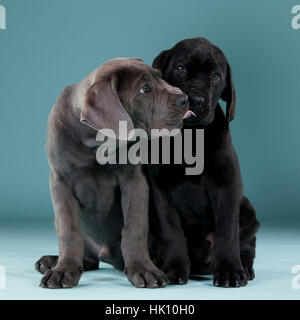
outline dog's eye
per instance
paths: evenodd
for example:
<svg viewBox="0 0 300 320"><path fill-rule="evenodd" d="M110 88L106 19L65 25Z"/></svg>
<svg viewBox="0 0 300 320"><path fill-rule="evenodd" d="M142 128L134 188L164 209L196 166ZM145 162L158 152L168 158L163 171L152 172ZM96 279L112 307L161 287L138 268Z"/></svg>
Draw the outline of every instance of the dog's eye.
<svg viewBox="0 0 300 320"><path fill-rule="evenodd" d="M149 84L147 82L140 90L140 91L142 94L146 94L152 91L152 90Z"/></svg>
<svg viewBox="0 0 300 320"><path fill-rule="evenodd" d="M185 71L185 67L182 65L180 65L176 67L177 71L181 73L184 73Z"/></svg>
<svg viewBox="0 0 300 320"><path fill-rule="evenodd" d="M216 82L220 81L221 79L221 75L218 73L214 73L212 76L212 80Z"/></svg>

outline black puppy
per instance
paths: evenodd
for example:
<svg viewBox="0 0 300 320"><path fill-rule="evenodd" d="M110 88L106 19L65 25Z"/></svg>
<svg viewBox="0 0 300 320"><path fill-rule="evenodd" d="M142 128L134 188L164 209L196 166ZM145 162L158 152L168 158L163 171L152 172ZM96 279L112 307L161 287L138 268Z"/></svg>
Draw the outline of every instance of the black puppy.
<svg viewBox="0 0 300 320"><path fill-rule="evenodd" d="M253 262L255 255L255 234L259 228L254 209L248 199L243 196L242 182L238 160L231 141L229 123L235 117L236 101L235 91L232 80L231 69L224 55L220 49L204 38L185 39L177 44L171 49L164 51L154 60L153 67L162 71L163 77L170 84L178 87L189 96L190 111L184 122L182 134L185 129L205 129L204 170L202 174L195 176L185 175L185 165L148 165L148 173L152 188L152 204L157 214L161 229L161 236L164 249L164 260L162 269L168 276L171 283L186 283L190 274L203 274L214 273L214 286L235 287L246 285L247 281L254 278ZM227 102L225 116L218 102L220 98Z"/></svg>

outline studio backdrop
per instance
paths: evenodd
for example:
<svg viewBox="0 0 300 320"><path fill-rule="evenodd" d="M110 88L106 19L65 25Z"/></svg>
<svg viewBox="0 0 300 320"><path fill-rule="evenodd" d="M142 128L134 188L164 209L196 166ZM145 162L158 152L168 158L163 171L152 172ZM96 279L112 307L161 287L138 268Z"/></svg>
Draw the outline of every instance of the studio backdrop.
<svg viewBox="0 0 300 320"><path fill-rule="evenodd" d="M49 168L44 148L48 115L58 95L65 86L79 81L88 73L109 59L119 57L140 57L149 65L158 53L185 38L202 36L209 39L223 50L232 67L237 97L237 116L231 124L233 141L240 160L245 192L255 206L259 220L263 223L273 223L298 220L300 211L300 150L299 145L300 123L300 65L299 61L300 43L300 31L292 21L294 15L291 10L297 2L288 0L268 1L264 0L242 1L232 0L222 1L198 0L176 1L142 1L56 0L1 0L0 5L6 9L0 32L0 94L1 114L0 137L1 149L0 166L1 170L0 199L1 221L23 218L46 219L53 216L48 185Z"/></svg>
<svg viewBox="0 0 300 320"><path fill-rule="evenodd" d="M300 0L149 0L0 0L0 266L0 299L112 299L187 299L299 299L300 287L300 43ZM62 278L53 279L61 270L48 270L44 276L37 272L55 265L58 252L57 239L52 221L54 216L49 189L49 166L45 149L48 116L59 95L65 87L79 82L88 74L109 60L122 57L138 57L151 66L154 58L162 51L172 47L182 39L204 37L220 48L224 53L231 67L236 96L236 115L230 126L233 143L239 159L245 194L254 206L261 227L257 235L256 257L253 271L254 238L246 239L249 243L240 243L236 232L226 228L237 210L214 204L231 196L220 197L211 205L222 209L222 219L216 219L219 229L213 234L204 228L202 209L209 207L205 201L207 194L193 203L188 196L193 193L172 194L172 199L188 205L199 220L190 223L195 230L187 235L195 241L196 255L202 245L197 236L203 232L203 244L214 244L209 248L235 259L232 249L242 253L244 271L248 271L248 285L240 289L224 289L217 286L242 286L247 281L223 281L219 271L190 279L187 285L168 285L163 289L151 290L132 287L124 272L111 268L106 259L112 251L109 243L101 243L96 253L101 259L100 269L83 273L78 286L72 289L49 290L38 286L58 287L64 286ZM213 74L221 79L220 68L215 72L198 70L201 78L213 82ZM231 80L228 76L226 90L218 89L231 102ZM140 246L135 251L129 250L131 257L148 256L148 246L141 255ZM195 99L180 92L182 100L172 103L173 107ZM134 244L147 244L145 227ZM79 250L80 246L62 236L63 243ZM205 52L201 46L195 62L202 61ZM174 246L177 257L184 242L178 242ZM241 265L238 259L239 269L223 273L228 277L240 270L241 276ZM58 219L61 228L68 231L73 229ZM185 258L186 279L189 274L189 261ZM123 219L112 222L121 230ZM191 240L188 244L190 258L194 244ZM97 260L90 265L93 270L98 268ZM144 217L141 226L146 226L148 216ZM137 286L145 285L143 280L135 282ZM189 221L188 210L182 210L186 216ZM197 95L204 95L201 86ZM107 207L101 203L99 212ZM75 264L78 275L82 269ZM133 223L133 235L138 230ZM99 227L100 223L93 222L93 226ZM78 257L73 252L67 256ZM80 245L81 233L77 232ZM251 255L243 255L248 249ZM58 199L54 205L62 204ZM194 85L193 80L185 83Z"/></svg>

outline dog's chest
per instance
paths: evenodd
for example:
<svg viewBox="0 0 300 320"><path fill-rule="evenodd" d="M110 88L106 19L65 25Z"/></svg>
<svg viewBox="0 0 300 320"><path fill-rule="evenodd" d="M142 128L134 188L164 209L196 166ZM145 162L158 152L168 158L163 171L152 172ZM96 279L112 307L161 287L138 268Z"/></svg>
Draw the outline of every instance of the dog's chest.
<svg viewBox="0 0 300 320"><path fill-rule="evenodd" d="M192 231L197 225L198 231L205 234L207 230L211 230L211 229L214 224L214 217L209 197L206 188L204 179L197 184L192 184L187 182L180 184L176 185L173 190L168 193L170 205L175 208L181 219L183 229L188 232Z"/></svg>
<svg viewBox="0 0 300 320"><path fill-rule="evenodd" d="M73 180L73 189L77 199L80 205L83 210L87 211L91 210L100 214L105 215L109 213L114 204L117 200L118 194L118 186L116 177L113 171L109 172L106 172L97 166L93 168L83 169L77 172Z"/></svg>
<svg viewBox="0 0 300 320"><path fill-rule="evenodd" d="M169 196L169 200L172 204L178 211L184 215L192 215L196 217L201 216L208 211L210 207L208 194L207 194L205 182L205 178L199 179L198 183L195 183L188 181L183 182L179 184L174 185L171 190L168 191Z"/></svg>

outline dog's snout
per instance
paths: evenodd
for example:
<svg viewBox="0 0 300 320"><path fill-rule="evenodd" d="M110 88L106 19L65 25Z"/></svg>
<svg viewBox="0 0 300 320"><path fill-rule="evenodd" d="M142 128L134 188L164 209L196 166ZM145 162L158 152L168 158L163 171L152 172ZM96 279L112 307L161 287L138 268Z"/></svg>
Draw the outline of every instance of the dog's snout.
<svg viewBox="0 0 300 320"><path fill-rule="evenodd" d="M195 97L193 100L194 105L198 106L202 106L205 105L206 101L207 100L203 97Z"/></svg>
<svg viewBox="0 0 300 320"><path fill-rule="evenodd" d="M188 101L188 97L187 95L183 95L185 96L181 96L180 98L177 98L175 102L176 106L182 109L183 109L187 108L189 104Z"/></svg>

